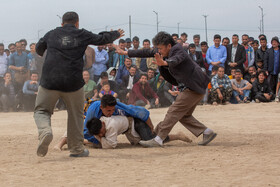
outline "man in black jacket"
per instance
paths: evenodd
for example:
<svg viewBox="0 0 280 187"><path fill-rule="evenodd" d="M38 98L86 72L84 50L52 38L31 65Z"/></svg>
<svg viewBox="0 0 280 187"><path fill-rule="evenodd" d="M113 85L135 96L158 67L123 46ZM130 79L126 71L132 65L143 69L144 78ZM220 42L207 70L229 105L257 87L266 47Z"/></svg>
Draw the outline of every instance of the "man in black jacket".
<svg viewBox="0 0 280 187"><path fill-rule="evenodd" d="M279 41L278 37L273 37L271 41L272 47L266 51L264 58L264 69L266 72L268 76L268 80L271 88L274 94L276 93L276 89L278 74L280 71L280 54Z"/></svg>
<svg viewBox="0 0 280 187"><path fill-rule="evenodd" d="M116 46L116 52L123 54L127 54L131 57L155 57L156 61L155 63L159 66L160 74L170 83L179 87L180 92L174 103L170 107L163 121L158 124L155 130L157 135L154 139L147 141L140 141L140 144L146 147L162 146L165 139L176 123L179 121L197 137L203 134L203 141L198 144L201 145L206 145L216 137L216 133L211 130L194 118L192 114L196 107L203 97L207 86L210 81L209 77L201 69L190 57L180 44L175 43L171 35L165 32L160 32L154 37L153 42L156 49L150 50L134 50L124 51Z"/></svg>
<svg viewBox="0 0 280 187"><path fill-rule="evenodd" d="M88 45L103 45L112 42L124 34L122 30L108 32L104 32L97 35L90 32L84 29L79 29L79 17L77 13L73 12L67 12L63 15L62 22L62 26L48 32L44 37L40 39L36 46L36 51L41 57L46 50L48 50L42 72L41 82L36 100L34 115L34 118L38 129L39 137L39 144L37 150L37 155L42 157L47 154L49 144L51 143L53 136L51 126L51 116L56 103L59 98L62 98L66 104L68 115L67 133L68 139L68 146L72 157L84 157L89 155L88 150L84 148L83 141L83 116L84 96L83 89L84 83L82 75L83 67L83 56Z"/></svg>
<svg viewBox="0 0 280 187"><path fill-rule="evenodd" d="M246 52L244 46L243 46L238 43L239 39L239 36L236 34L235 33L232 37L232 44L228 45L227 48L227 59L225 65L225 73L228 75L230 75L231 69L239 69L243 72L242 73L244 72L244 68L243 65L246 60Z"/></svg>
<svg viewBox="0 0 280 187"><path fill-rule="evenodd" d="M200 51L196 51L196 48L195 43L194 45L193 43L189 45L189 54L193 61L195 61L200 67L205 69L205 66L204 65L202 53Z"/></svg>
<svg viewBox="0 0 280 187"><path fill-rule="evenodd" d="M253 98L255 99L256 103L263 102L268 102L272 101L275 97L275 95L273 94L269 84L267 80L265 79L266 73L266 72L262 70L259 72L258 79L253 83L252 94Z"/></svg>

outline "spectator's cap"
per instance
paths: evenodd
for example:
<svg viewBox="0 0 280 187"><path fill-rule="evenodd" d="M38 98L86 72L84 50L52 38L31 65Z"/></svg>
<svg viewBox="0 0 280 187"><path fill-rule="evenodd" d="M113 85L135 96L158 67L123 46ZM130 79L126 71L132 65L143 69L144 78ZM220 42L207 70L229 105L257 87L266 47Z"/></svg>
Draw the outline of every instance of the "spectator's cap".
<svg viewBox="0 0 280 187"><path fill-rule="evenodd" d="M279 38L276 36L274 36L271 40L271 44L273 40L274 41L275 41L279 43Z"/></svg>
<svg viewBox="0 0 280 187"><path fill-rule="evenodd" d="M131 43L132 42L130 38L126 38L125 41L127 43Z"/></svg>
<svg viewBox="0 0 280 187"><path fill-rule="evenodd" d="M252 42L254 41L254 37L249 37L249 41Z"/></svg>

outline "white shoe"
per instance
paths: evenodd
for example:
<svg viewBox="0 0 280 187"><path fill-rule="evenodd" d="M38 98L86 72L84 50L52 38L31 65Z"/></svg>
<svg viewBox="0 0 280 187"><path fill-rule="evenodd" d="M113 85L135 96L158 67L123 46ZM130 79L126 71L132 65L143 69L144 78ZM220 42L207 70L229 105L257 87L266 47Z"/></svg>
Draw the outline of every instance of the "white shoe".
<svg viewBox="0 0 280 187"><path fill-rule="evenodd" d="M279 98L277 96L275 99L275 102L279 102Z"/></svg>
<svg viewBox="0 0 280 187"><path fill-rule="evenodd" d="M161 145L156 141L153 139L146 141L142 141L142 140L138 143L144 147L162 147L162 145Z"/></svg>

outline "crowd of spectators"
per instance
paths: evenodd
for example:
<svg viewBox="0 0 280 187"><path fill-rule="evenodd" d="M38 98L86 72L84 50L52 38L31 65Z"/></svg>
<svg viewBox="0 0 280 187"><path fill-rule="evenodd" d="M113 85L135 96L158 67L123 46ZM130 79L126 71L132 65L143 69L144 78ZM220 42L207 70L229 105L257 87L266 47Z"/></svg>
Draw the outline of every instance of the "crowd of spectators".
<svg viewBox="0 0 280 187"><path fill-rule="evenodd" d="M237 34L233 34L231 40L227 37L223 38L218 34L213 37L213 41L214 45L210 46L204 41L200 42L200 35L193 35L193 43L187 43L188 36L185 32L180 35L176 34L172 34L173 39L182 46L194 62L198 64L202 69L204 73L208 74L211 78L204 98L200 104L211 104L215 105L232 103L237 104L242 103L279 101L280 73L279 41L278 37L274 37L268 42L264 34L259 35L258 40L245 34L241 36L241 44ZM163 79L158 70L157 64L153 64L154 58L130 58L127 56L117 54L112 44L104 46L97 46L95 49L88 46L84 56L84 68L83 75L84 83L85 101L89 99L98 100L105 94L111 94L123 103L147 107L145 108L166 107L171 105L179 94L178 87L169 83ZM27 41L23 39L17 42L9 44L7 49L0 42L0 110L5 112L12 111L32 111L34 107L44 61L46 54L42 57L36 53L36 43L29 44L30 51L26 49L27 45ZM141 48L139 39L136 35L132 40L129 38L125 39L120 39L118 43L121 49L126 50L148 50L153 48L149 39L143 39ZM55 107L63 109L63 100L60 100Z"/></svg>

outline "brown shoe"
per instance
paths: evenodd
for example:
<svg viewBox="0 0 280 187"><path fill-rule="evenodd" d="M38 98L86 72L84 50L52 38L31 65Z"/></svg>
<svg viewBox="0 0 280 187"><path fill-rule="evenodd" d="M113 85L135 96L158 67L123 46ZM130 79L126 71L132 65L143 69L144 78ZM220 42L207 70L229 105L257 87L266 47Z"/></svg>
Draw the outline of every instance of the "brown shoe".
<svg viewBox="0 0 280 187"><path fill-rule="evenodd" d="M203 141L199 142L198 145L203 145L204 146L211 142L217 135L215 132L212 132L212 133L208 135L204 134L203 135Z"/></svg>

